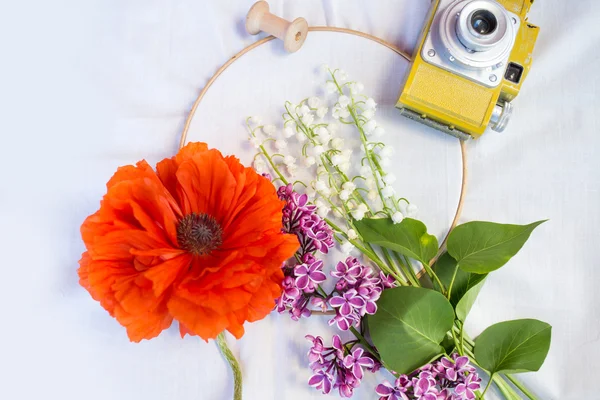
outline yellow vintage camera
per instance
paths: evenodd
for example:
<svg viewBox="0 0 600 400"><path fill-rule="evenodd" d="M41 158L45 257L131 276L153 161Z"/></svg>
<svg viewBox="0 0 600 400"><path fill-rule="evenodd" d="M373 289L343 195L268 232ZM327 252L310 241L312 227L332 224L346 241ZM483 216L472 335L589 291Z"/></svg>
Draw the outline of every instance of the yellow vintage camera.
<svg viewBox="0 0 600 400"><path fill-rule="evenodd" d="M527 22L527 15L534 0L434 0L414 54L397 106L403 115L462 139L472 137L476 138L483 134L488 125L497 132L505 129L512 112L512 101L518 94L531 66L533 49L540 29Z"/></svg>

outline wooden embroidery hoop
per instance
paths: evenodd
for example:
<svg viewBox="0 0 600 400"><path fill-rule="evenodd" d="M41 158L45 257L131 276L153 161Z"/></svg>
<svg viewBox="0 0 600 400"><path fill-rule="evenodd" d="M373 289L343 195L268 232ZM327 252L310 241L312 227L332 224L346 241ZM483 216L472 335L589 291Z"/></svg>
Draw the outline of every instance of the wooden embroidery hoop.
<svg viewBox="0 0 600 400"><path fill-rule="evenodd" d="M179 148L181 148L185 145L192 120L203 98L211 86L228 67L247 53L260 46L275 39L275 36L268 36L244 48L232 57L217 70L200 92L193 105L187 117L180 139ZM464 141L458 139L460 144L462 168L461 188L458 202L455 214L450 227L443 240L439 250L435 257L431 260L430 265L434 263L445 250L447 240L450 233L456 226L462 213L467 186L467 179L468 173L466 147ZM367 39L380 44L388 48L406 60L410 62L411 58L408 54L394 45L378 37L362 32L345 28L322 26L313 26L308 28L308 32L335 32L353 35ZM425 273L425 269L421 269L418 274L419 279ZM319 311L313 311L314 314L319 314Z"/></svg>

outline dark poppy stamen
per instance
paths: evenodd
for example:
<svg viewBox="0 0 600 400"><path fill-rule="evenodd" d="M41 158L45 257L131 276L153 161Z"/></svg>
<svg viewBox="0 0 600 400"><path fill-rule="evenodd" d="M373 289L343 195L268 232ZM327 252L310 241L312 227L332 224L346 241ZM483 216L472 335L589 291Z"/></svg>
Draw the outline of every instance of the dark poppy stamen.
<svg viewBox="0 0 600 400"><path fill-rule="evenodd" d="M180 247L196 255L205 255L220 247L222 243L223 231L221 227L215 218L207 214L201 213L191 213L182 218L179 222L177 228L177 240Z"/></svg>

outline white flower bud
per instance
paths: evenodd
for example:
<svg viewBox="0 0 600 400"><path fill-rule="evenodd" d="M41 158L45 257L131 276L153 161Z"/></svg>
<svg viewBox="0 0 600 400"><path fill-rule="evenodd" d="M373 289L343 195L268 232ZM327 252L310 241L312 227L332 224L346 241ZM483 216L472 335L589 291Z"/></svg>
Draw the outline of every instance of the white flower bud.
<svg viewBox="0 0 600 400"><path fill-rule="evenodd" d="M397 179L395 175L391 173L389 173L383 177L383 181L388 185L389 185L393 184L396 180Z"/></svg>
<svg viewBox="0 0 600 400"><path fill-rule="evenodd" d="M352 216L355 220L359 221L363 219L365 215L365 212L357 210L355 210L351 212Z"/></svg>
<svg viewBox="0 0 600 400"><path fill-rule="evenodd" d="M250 136L249 141L253 147L257 149L261 146L262 142L261 139L260 139L256 137L251 137Z"/></svg>
<svg viewBox="0 0 600 400"><path fill-rule="evenodd" d="M319 119L321 119L325 117L328 111L328 108L323 106L317 109L316 114Z"/></svg>
<svg viewBox="0 0 600 400"><path fill-rule="evenodd" d="M354 240L358 239L358 235L356 231L353 229L349 229L347 233L347 235L350 240Z"/></svg>
<svg viewBox="0 0 600 400"><path fill-rule="evenodd" d="M326 207L327 207L327 204L323 199L319 198L314 203L317 208Z"/></svg>
<svg viewBox="0 0 600 400"><path fill-rule="evenodd" d="M341 154L347 160L349 160L351 157L353 151L351 150L353 149L344 149Z"/></svg>
<svg viewBox="0 0 600 400"><path fill-rule="evenodd" d="M269 136L273 136L276 132L276 128L275 125L269 124L264 126L263 126L262 130L265 134Z"/></svg>
<svg viewBox="0 0 600 400"><path fill-rule="evenodd" d="M370 120L363 125L363 129L367 135L373 133L374 129L376 128L377 124L375 120Z"/></svg>
<svg viewBox="0 0 600 400"><path fill-rule="evenodd" d="M296 133L296 139L301 143L305 142L307 139L306 134L305 136L304 132L301 131Z"/></svg>
<svg viewBox="0 0 600 400"><path fill-rule="evenodd" d="M368 98L366 102L365 103L365 108L368 109L375 109L377 105L373 98Z"/></svg>
<svg viewBox="0 0 600 400"><path fill-rule="evenodd" d="M284 161L283 161L286 166L294 165L296 162L296 158L290 155L288 155L284 157Z"/></svg>
<svg viewBox="0 0 600 400"><path fill-rule="evenodd" d="M310 108L306 105L302 105L302 106L297 108L297 112L298 116L303 116L309 113L310 112Z"/></svg>
<svg viewBox="0 0 600 400"><path fill-rule="evenodd" d="M250 117L250 122L254 123L255 124L260 125L262 122L262 118L259 116L255 116L257 115Z"/></svg>
<svg viewBox="0 0 600 400"><path fill-rule="evenodd" d="M331 140L331 145L333 149L339 150L343 147L344 143L344 139L338 137Z"/></svg>
<svg viewBox="0 0 600 400"><path fill-rule="evenodd" d="M338 167L343 173L347 173L350 169L351 167L351 163L349 162L342 162Z"/></svg>
<svg viewBox="0 0 600 400"><path fill-rule="evenodd" d="M349 181L347 182L345 182L342 186L343 189L349 191L349 192L353 192L356 188L356 186L353 182Z"/></svg>
<svg viewBox="0 0 600 400"><path fill-rule="evenodd" d="M326 183L320 180L318 180L315 184L315 190L317 190L319 192L326 190L328 187Z"/></svg>
<svg viewBox="0 0 600 400"><path fill-rule="evenodd" d="M329 133L326 128L322 127L318 129L317 138L318 142L324 145L328 144L331 138L331 136Z"/></svg>
<svg viewBox="0 0 600 400"><path fill-rule="evenodd" d="M315 157L311 156L309 156L304 159L304 165L308 167L309 167L315 164L316 162L316 161Z"/></svg>
<svg viewBox="0 0 600 400"><path fill-rule="evenodd" d="M366 109L361 115L367 120L369 120L373 118L375 114L375 111L372 109Z"/></svg>
<svg viewBox="0 0 600 400"><path fill-rule="evenodd" d="M335 74L336 79L341 82L345 82L348 78L348 77L347 73L343 70L339 69Z"/></svg>
<svg viewBox="0 0 600 400"><path fill-rule="evenodd" d="M308 126L312 124L314 120L314 117L311 112L304 114L301 118L302 123Z"/></svg>
<svg viewBox="0 0 600 400"><path fill-rule="evenodd" d="M399 223L404 219L404 215L401 212L397 211L392 216L392 220L394 224L398 224Z"/></svg>
<svg viewBox="0 0 600 400"><path fill-rule="evenodd" d="M376 188L376 183L374 179L370 176L366 178L366 183L365 181L366 186L370 189L372 189Z"/></svg>
<svg viewBox="0 0 600 400"><path fill-rule="evenodd" d="M415 217L418 212L418 208L417 206L413 204L409 204L406 209L406 212L409 217Z"/></svg>
<svg viewBox="0 0 600 400"><path fill-rule="evenodd" d="M331 162L333 166L338 166L344 162L346 162L345 161L344 157L340 154L336 154L331 157Z"/></svg>
<svg viewBox="0 0 600 400"><path fill-rule="evenodd" d="M295 129L289 126L284 129L283 134L284 138L290 138L296 134Z"/></svg>
<svg viewBox="0 0 600 400"><path fill-rule="evenodd" d="M386 186L381 190L381 194L385 199L392 197L395 193L395 192L394 188L390 186Z"/></svg>
<svg viewBox="0 0 600 400"><path fill-rule="evenodd" d="M323 146L319 145L318 145L314 147L313 150L315 156L320 156L325 150Z"/></svg>
<svg viewBox="0 0 600 400"><path fill-rule="evenodd" d="M391 146L385 146L380 150L379 154L384 158L388 158L391 157L394 153L395 152L393 147Z"/></svg>
<svg viewBox="0 0 600 400"><path fill-rule="evenodd" d="M327 81L325 88L327 93L332 93L337 92L337 87L333 82L329 81L328 83Z"/></svg>
<svg viewBox="0 0 600 400"><path fill-rule="evenodd" d="M350 198L351 192L347 190L343 190L339 193L339 197L342 201L346 201Z"/></svg>
<svg viewBox="0 0 600 400"><path fill-rule="evenodd" d="M376 137L380 137L384 135L385 133L385 129L380 126L378 126L374 129L373 134Z"/></svg>
<svg viewBox="0 0 600 400"><path fill-rule="evenodd" d="M373 190L370 190L367 195L367 197L369 200L373 200L377 199L378 196L377 191Z"/></svg>
<svg viewBox="0 0 600 400"><path fill-rule="evenodd" d="M340 246L342 253L349 255L354 249L355 248L353 244L347 241Z"/></svg>
<svg viewBox="0 0 600 400"><path fill-rule="evenodd" d="M253 162L253 167L256 171L257 172L261 174L265 172L266 172L266 165L265 161L261 158L256 158Z"/></svg>
<svg viewBox="0 0 600 400"><path fill-rule="evenodd" d="M324 63L323 65L322 63L320 67L322 72L327 73L328 73L330 68L328 64Z"/></svg>
<svg viewBox="0 0 600 400"><path fill-rule="evenodd" d="M338 102L340 106L341 107L346 107L350 104L350 100L346 95L342 95L338 98Z"/></svg>
<svg viewBox="0 0 600 400"><path fill-rule="evenodd" d="M349 87L351 94L354 95L359 93L363 91L364 90L364 86L362 83L358 82L355 82L351 84L350 83Z"/></svg>
<svg viewBox="0 0 600 400"><path fill-rule="evenodd" d="M308 99L308 103L309 107L314 109L319 107L321 103L321 99L317 97L311 97Z"/></svg>
<svg viewBox="0 0 600 400"><path fill-rule="evenodd" d="M330 208L325 206L326 207L318 207L317 210L317 214L322 218L326 218L329 213L331 210Z"/></svg>
<svg viewBox="0 0 600 400"><path fill-rule="evenodd" d="M275 146L278 150L282 150L286 148L287 148L287 143L286 141L282 139L279 139L275 141Z"/></svg>
<svg viewBox="0 0 600 400"><path fill-rule="evenodd" d="M361 203L361 204L357 206L355 210L353 210L351 214L352 214L353 218L357 220L360 220L364 218L365 214L368 210L368 207L363 203Z"/></svg>
<svg viewBox="0 0 600 400"><path fill-rule="evenodd" d="M343 119L346 118L348 118L350 115L350 113L347 108L343 108L339 110L339 117Z"/></svg>
<svg viewBox="0 0 600 400"><path fill-rule="evenodd" d="M339 124L335 123L330 123L332 124L329 124L327 128L328 128L329 132L333 135L337 132L338 132L339 128Z"/></svg>
<svg viewBox="0 0 600 400"><path fill-rule="evenodd" d="M286 165L286 167L287 171L290 176L294 176L296 174L298 166L294 164L289 164L291 165Z"/></svg>
<svg viewBox="0 0 600 400"><path fill-rule="evenodd" d="M333 118L339 119L340 118L340 114L341 108L337 105L333 107L332 114Z"/></svg>

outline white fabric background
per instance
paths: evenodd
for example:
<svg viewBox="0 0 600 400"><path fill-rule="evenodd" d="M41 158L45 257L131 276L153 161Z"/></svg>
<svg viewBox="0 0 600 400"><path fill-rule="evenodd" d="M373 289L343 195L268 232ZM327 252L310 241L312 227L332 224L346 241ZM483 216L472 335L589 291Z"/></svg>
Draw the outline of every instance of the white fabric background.
<svg viewBox="0 0 600 400"><path fill-rule="evenodd" d="M191 338L180 340L174 328L154 340L130 345L123 330L77 283L76 267L83 246L77 229L85 217L96 210L106 182L118 166L146 158L152 163L175 152L185 116L200 89L220 64L256 38L245 35L242 20L253 1L145 0L61 0L2 3L0 83L0 178L0 243L2 272L0 350L0 399L98 399L133 400L185 399L229 400L232 379L214 344ZM543 369L521 377L543 399L600 399L596 389L600 338L598 230L600 197L599 120L600 5L593 1L538 0L531 14L530 21L542 27L533 69L516 104L516 114L505 134L490 132L479 141L469 143L471 177L463 221L478 219L523 223L549 217L517 257L490 278L470 317L470 330L475 334L490 324L506 319L533 317L553 324L553 344ZM404 70L400 60L367 43L329 37L306 43L307 57L296 53L297 64L276 50L276 44L239 63L236 74L225 74L201 107L222 110L193 125L192 139L217 144L220 133L238 142L246 135L240 123L235 129L229 119L239 121L248 114L272 112L273 105L258 100L246 106L231 100L254 90L258 99L274 101L314 89L302 80L281 89L273 83L306 75L306 68L325 62L357 63L356 73L351 65L339 65L354 75L376 85L382 74ZM284 316L273 315L248 327L246 337L232 344L244 367L245 399L319 399L323 396L307 387L304 333L330 335L333 331L317 318L295 324ZM382 98L387 131L411 163L399 164L397 174L421 209L421 216L440 235L456 198L458 155L455 142L396 117L391 108L393 92L377 86L373 92ZM310 24L348 27L376 35L411 50L429 5L426 0L366 1L271 1L272 11L287 18L304 15ZM253 80L259 65L266 69L270 62L282 64L272 82ZM355 398L370 400L380 375L367 378ZM363 52L388 58L387 64L359 57ZM203 123L216 129L202 134Z"/></svg>

